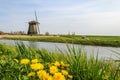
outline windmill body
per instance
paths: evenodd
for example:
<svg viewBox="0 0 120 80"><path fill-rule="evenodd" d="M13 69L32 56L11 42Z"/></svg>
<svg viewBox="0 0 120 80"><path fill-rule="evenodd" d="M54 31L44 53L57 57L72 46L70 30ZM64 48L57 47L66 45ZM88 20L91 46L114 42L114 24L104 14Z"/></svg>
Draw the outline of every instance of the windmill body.
<svg viewBox="0 0 120 80"><path fill-rule="evenodd" d="M38 33L38 29L37 31L38 27L38 24L40 24L36 21L31 21L27 24L29 24L28 33L26 34L31 35L39 34Z"/></svg>
<svg viewBox="0 0 120 80"><path fill-rule="evenodd" d="M37 20L37 16L35 11L35 15L36 21L35 20L28 22L29 26L27 34L29 35L33 35L40 34L39 28L39 24L40 24Z"/></svg>

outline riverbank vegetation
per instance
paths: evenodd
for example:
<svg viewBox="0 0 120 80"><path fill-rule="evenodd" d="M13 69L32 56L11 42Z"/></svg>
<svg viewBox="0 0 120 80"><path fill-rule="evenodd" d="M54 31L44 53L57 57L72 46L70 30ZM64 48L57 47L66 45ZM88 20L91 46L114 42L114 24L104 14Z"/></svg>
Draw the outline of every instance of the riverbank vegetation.
<svg viewBox="0 0 120 80"><path fill-rule="evenodd" d="M68 45L67 44L68 51L64 52L63 52L60 50L56 52L51 52L47 50L43 49L37 49L32 47L28 47L22 43L16 43L16 45L14 46L4 44L0 44L0 76L1 80L120 80L120 63L118 59L118 62L111 60L98 59L98 54L95 58L92 54L89 58L87 55L86 51L80 50L82 49L78 47L76 50L73 45L72 47ZM119 58L120 54L118 53L117 53Z"/></svg>
<svg viewBox="0 0 120 80"><path fill-rule="evenodd" d="M36 41L51 42L67 43L79 44L86 45L94 45L103 46L107 46L120 47L120 36L89 36L75 35L61 35L57 36L59 35L45 36L39 36L35 35L37 36L33 35L34 36L26 35L7 35L9 36L4 36L1 38L6 39L19 40L23 40Z"/></svg>

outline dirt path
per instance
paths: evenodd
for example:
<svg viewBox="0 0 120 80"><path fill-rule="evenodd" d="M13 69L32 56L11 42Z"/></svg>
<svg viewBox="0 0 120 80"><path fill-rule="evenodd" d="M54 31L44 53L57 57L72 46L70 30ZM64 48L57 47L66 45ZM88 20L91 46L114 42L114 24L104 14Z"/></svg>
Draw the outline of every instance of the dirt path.
<svg viewBox="0 0 120 80"><path fill-rule="evenodd" d="M38 36L32 35L34 36L26 35L0 35L0 38L8 37L11 38L9 37L14 38L35 38L46 37L46 38L51 37L55 37L53 36ZM57 37L59 37L58 35Z"/></svg>

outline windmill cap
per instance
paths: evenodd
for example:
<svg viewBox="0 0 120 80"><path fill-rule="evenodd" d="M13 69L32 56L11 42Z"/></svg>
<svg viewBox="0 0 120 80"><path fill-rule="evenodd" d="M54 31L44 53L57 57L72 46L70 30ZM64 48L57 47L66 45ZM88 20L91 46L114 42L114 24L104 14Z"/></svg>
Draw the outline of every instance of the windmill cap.
<svg viewBox="0 0 120 80"><path fill-rule="evenodd" d="M30 24L41 24L39 22L32 20L34 21L27 22Z"/></svg>

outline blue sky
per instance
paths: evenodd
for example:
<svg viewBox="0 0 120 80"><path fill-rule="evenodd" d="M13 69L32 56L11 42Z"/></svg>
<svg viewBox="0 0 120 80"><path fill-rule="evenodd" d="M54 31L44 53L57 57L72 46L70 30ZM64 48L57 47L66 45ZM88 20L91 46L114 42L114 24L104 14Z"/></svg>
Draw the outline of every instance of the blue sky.
<svg viewBox="0 0 120 80"><path fill-rule="evenodd" d="M23 31L27 32L28 28L28 22L35 19L34 12L36 10L38 18L38 20L40 23L40 31L43 35L46 32L48 32L52 34L66 34L74 32L77 34L88 35L115 35L119 36L120 34L120 0L0 0L0 31L8 32Z"/></svg>

